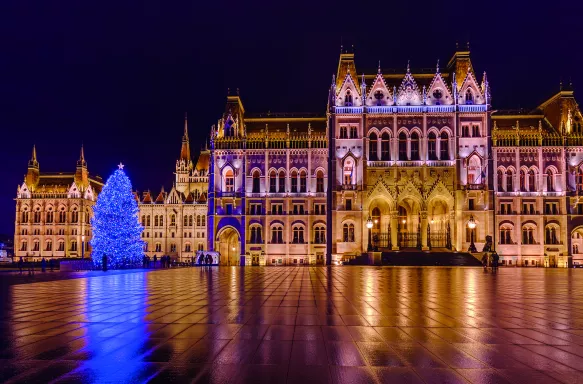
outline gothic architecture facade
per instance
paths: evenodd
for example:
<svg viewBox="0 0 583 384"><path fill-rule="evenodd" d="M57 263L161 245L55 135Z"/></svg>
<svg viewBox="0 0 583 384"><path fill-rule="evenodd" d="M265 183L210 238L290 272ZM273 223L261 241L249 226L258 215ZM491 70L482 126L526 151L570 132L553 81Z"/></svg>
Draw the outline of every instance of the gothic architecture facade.
<svg viewBox="0 0 583 384"><path fill-rule="evenodd" d="M206 250L207 240L207 199L209 150L202 150L199 154L196 164L192 161L188 133L187 119L185 118L180 156L176 162L175 180L170 192L165 192L163 188L158 194L153 194L149 191L145 191L141 197L137 197L139 201L139 211L141 223L144 228L142 235L145 245L144 251L149 257L168 255L177 260L187 261L194 257L197 251Z"/></svg>
<svg viewBox="0 0 583 384"><path fill-rule="evenodd" d="M222 265L312 265L331 263L358 256L370 250L393 251L407 249L464 251L492 246L501 256L502 265L565 267L583 262L583 117L569 85L531 111L493 111L488 76L475 74L468 49L458 49L446 66L413 71L408 65L403 71L377 69L374 73L358 75L354 54L341 52L337 72L331 83L325 115L246 113L240 95L228 95L225 111L211 131L209 147L200 152L196 164L192 161L186 119L180 156L176 163L175 181L170 191L136 193L148 256L167 255L187 261L199 250L220 252ZM24 183L17 188L15 255L78 256L80 243L90 238L89 217L102 180L89 177L82 152L75 174L41 175L34 152Z"/></svg>
<svg viewBox="0 0 583 384"><path fill-rule="evenodd" d="M17 187L15 227L14 242L14 257L38 260L43 258L88 257L90 253L89 242L91 238L91 230L90 219L92 215L92 208L103 185L101 178L91 176L88 171L83 149L77 162L75 172L62 172L56 173L40 172L40 168L35 147L33 147L32 157L28 163L28 169L23 182Z"/></svg>

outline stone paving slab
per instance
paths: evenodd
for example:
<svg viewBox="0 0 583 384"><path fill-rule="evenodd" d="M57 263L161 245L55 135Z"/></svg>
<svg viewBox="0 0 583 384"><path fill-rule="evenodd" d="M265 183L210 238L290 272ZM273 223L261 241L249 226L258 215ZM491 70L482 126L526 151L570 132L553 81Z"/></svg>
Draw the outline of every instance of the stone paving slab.
<svg viewBox="0 0 583 384"><path fill-rule="evenodd" d="M216 267L134 271L130 273L93 273L78 278L2 286L0 321L0 382L59 382L132 383L137 382L286 383L581 383L583 378L583 270L502 268L495 276L478 268L275 267Z"/></svg>

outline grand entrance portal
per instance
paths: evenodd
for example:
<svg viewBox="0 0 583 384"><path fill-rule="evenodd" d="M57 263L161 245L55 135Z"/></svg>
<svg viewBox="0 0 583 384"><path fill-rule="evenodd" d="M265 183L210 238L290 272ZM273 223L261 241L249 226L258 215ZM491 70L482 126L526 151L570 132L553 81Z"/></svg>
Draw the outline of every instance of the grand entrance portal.
<svg viewBox="0 0 583 384"><path fill-rule="evenodd" d="M229 226L224 228L218 233L217 238L217 245L216 249L218 249L221 255L220 262L221 265L229 265L236 266L240 264L240 237L238 231L234 228Z"/></svg>

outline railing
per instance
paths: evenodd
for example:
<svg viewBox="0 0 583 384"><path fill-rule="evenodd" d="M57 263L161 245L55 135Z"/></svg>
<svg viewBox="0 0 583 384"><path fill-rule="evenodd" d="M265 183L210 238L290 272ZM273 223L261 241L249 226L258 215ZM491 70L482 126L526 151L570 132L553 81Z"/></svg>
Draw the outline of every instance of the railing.
<svg viewBox="0 0 583 384"><path fill-rule="evenodd" d="M487 111L487 105L483 104L484 105L458 105L458 111L461 112L483 112Z"/></svg>
<svg viewBox="0 0 583 384"><path fill-rule="evenodd" d="M391 161L367 161L367 166L373 168L382 168L389 167L395 162Z"/></svg>
<svg viewBox="0 0 583 384"><path fill-rule="evenodd" d="M419 167L423 165L423 161L418 160L415 160L411 161L397 161L397 166L406 167Z"/></svg>
<svg viewBox="0 0 583 384"><path fill-rule="evenodd" d="M335 108L335 112L341 114L358 114L363 113L363 107L345 106L347 107L338 106L336 107Z"/></svg>
<svg viewBox="0 0 583 384"><path fill-rule="evenodd" d="M341 190L357 190L359 189L357 185L349 184L345 184L338 186L338 189Z"/></svg>
<svg viewBox="0 0 583 384"><path fill-rule="evenodd" d="M445 167L454 166L454 164L455 162L451 160L429 160L426 162L427 166L436 167Z"/></svg>

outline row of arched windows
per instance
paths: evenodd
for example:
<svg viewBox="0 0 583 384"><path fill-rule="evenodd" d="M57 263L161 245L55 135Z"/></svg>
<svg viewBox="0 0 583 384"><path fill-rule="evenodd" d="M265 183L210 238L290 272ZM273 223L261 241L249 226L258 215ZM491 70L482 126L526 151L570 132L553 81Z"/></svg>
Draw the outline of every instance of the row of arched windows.
<svg viewBox="0 0 583 384"><path fill-rule="evenodd" d="M33 211L31 216L28 210L22 211L20 218L22 223L28 223L31 217L33 223L37 224L42 222L42 214L40 208L38 208ZM80 219L79 212L75 207L71 212L71 218L70 223L74 224L79 223ZM58 213L57 218L59 223L67 223L67 213L63 207ZM54 213L50 207L45 216L45 223L49 224L53 223L55 218ZM88 223L90 222L90 215L89 211L86 211L85 218L85 222Z"/></svg>
<svg viewBox="0 0 583 384"><path fill-rule="evenodd" d="M521 168L519 176L520 180L519 179L520 191L525 192L533 192L537 191L537 174L534 169L526 170ZM508 169L505 171L502 169L498 169L497 174L497 187L498 191L514 192L514 173L512 169ZM553 192L556 190L555 183L555 172L551 169L546 170L546 192Z"/></svg>
<svg viewBox="0 0 583 384"><path fill-rule="evenodd" d="M275 170L272 170L269 175L268 184L270 193L285 193L286 189L286 173L281 169L278 174ZM307 173L304 169L299 172L293 169L290 176L291 184L291 193L303 193L307 192ZM255 170L252 175L252 193L260 193L261 189L261 174L259 170ZM316 192L324 192L324 175L323 171L319 170L316 173Z"/></svg>
<svg viewBox="0 0 583 384"><path fill-rule="evenodd" d="M194 225L194 215L183 215L183 226L185 227ZM201 227L206 227L206 215L196 215L196 226ZM151 215L141 215L141 223L143 227L149 227L151 224ZM163 215L154 215L154 226L164 226L164 220ZM171 213L170 218L170 225L176 225L176 215Z"/></svg>
<svg viewBox="0 0 583 384"><path fill-rule="evenodd" d="M263 243L263 228L259 225L252 225L249 230L249 244L259 244ZM305 243L305 228L301 225L292 225L291 240L291 244L301 244ZM283 225L279 224L271 226L271 244L283 244L284 242L283 236L284 230ZM314 227L313 235L314 233L313 242L317 244L322 244L326 242L325 227L320 224Z"/></svg>
<svg viewBox="0 0 583 384"><path fill-rule="evenodd" d="M522 227L522 235L521 239L523 244L529 245L536 244L536 227L531 224L527 224ZM545 244L559 244L559 228L555 225L550 225L545 228ZM500 226L499 233L499 240L498 240L500 244L514 244L512 238L513 228L507 224Z"/></svg>
<svg viewBox="0 0 583 384"><path fill-rule="evenodd" d="M420 145L420 138L418 133L414 131L408 136L403 130L398 137L398 161L417 160L421 160ZM368 159L372 161L378 160L385 161L391 160L391 140L389 132L383 132L379 139L378 135L373 131L369 136L369 154ZM428 160L450 160L449 149L449 136L447 132L442 132L438 137L434 131L428 133L427 146L427 156Z"/></svg>

